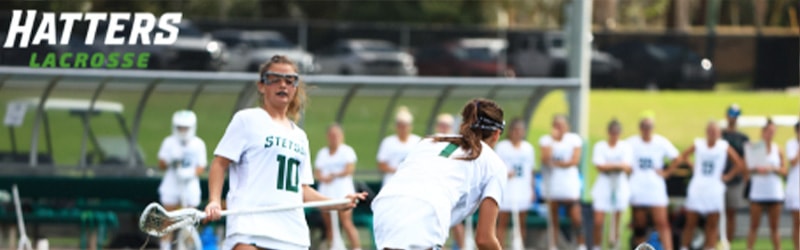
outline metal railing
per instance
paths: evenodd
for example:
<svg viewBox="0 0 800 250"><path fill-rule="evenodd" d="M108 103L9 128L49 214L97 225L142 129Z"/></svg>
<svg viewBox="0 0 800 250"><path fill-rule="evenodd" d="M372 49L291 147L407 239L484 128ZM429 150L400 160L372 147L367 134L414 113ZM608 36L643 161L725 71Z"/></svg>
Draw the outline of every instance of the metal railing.
<svg viewBox="0 0 800 250"><path fill-rule="evenodd" d="M527 78L459 77L417 77L309 75L303 77L303 82L316 87L312 94L341 96L342 100L336 110L335 121L342 123L353 99L358 96L367 96L379 94L389 99L382 116L379 133L379 139L384 136L399 98L410 92L422 90L435 100L426 124L429 132L445 101L456 96L483 97L494 99L514 98L519 100L523 110L522 117L527 120L533 117L537 106L547 94L554 90L565 90L568 95L575 96L579 91L581 86L578 78ZM40 165L37 159L40 127L45 117L44 105L57 85L61 89L79 88L86 89L86 83L97 83L90 100L90 113L99 95L107 88L123 81L127 84L143 85L144 90L138 102L129 126L130 130L127 140L131 152L126 164L129 169L144 169L144 162L135 156L145 107L157 86L164 84L178 84L192 87L191 94L187 108L191 109L195 104L198 96L209 90L208 85L238 86L238 93L231 115L236 111L252 106L258 96L255 83L258 76L254 73L159 71L135 70L79 69L40 69L20 67L0 67L0 91L8 91L3 89L7 82L18 80L46 83L45 87L39 96L39 105L35 112L27 167L33 169ZM86 124L83 129L80 168L86 168L86 142L90 129ZM571 115L574 128L581 122L578 115ZM570 107L570 112L579 112L581 107ZM74 83L77 78L83 84L78 86Z"/></svg>

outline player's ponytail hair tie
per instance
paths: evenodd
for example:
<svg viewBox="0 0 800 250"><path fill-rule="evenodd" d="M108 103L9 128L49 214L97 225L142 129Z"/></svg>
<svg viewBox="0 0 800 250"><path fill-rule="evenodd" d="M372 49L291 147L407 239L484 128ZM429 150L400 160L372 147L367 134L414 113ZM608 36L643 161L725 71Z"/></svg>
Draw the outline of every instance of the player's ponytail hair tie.
<svg viewBox="0 0 800 250"><path fill-rule="evenodd" d="M478 117L475 123L473 123L471 127L483 130L488 130L493 131L498 130L503 131L505 127L505 121L496 121L486 116L482 115L478 115Z"/></svg>

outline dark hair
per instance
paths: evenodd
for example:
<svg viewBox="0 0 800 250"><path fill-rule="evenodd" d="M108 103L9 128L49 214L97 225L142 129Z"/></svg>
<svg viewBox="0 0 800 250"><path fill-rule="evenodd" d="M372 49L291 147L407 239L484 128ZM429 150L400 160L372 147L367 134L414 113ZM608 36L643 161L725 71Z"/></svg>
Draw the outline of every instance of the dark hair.
<svg viewBox="0 0 800 250"><path fill-rule="evenodd" d="M461 158L463 160L474 160L480 155L482 150L481 141L491 137L495 131L504 129L503 114L503 110L494 101L478 98L470 101L465 105L462 111L462 121L459 132L462 137L434 137L434 141L439 142L449 142L459 145L465 151L470 154Z"/></svg>
<svg viewBox="0 0 800 250"><path fill-rule="evenodd" d="M770 116L769 118L768 116L766 123L762 129L765 129L771 126L774 126L775 124Z"/></svg>
<svg viewBox="0 0 800 250"><path fill-rule="evenodd" d="M524 129L526 125L525 121L522 118L516 117L511 120L511 121L508 125L508 127L512 129L517 126L522 126ZM506 135L510 137L510 133L508 131Z"/></svg>
<svg viewBox="0 0 800 250"><path fill-rule="evenodd" d="M297 84L296 91L295 95L289 104L287 111L287 116L296 121L300 120L300 111L305 107L307 99L305 89L305 85L302 80L298 79L299 83ZM259 75L259 79L267 72L272 65L277 64L286 64L292 67L295 71L295 72L299 73L297 65L287 57L283 55L275 55L270 58L270 60L260 66ZM263 100L264 96L260 94L260 104L263 104ZM259 84L266 84L266 83L259 80Z"/></svg>
<svg viewBox="0 0 800 250"><path fill-rule="evenodd" d="M800 132L800 119L794 126L794 128L796 132Z"/></svg>
<svg viewBox="0 0 800 250"><path fill-rule="evenodd" d="M608 123L607 127L607 131L611 131L612 129L616 127L617 128L621 131L622 127L621 123L615 118L614 118Z"/></svg>

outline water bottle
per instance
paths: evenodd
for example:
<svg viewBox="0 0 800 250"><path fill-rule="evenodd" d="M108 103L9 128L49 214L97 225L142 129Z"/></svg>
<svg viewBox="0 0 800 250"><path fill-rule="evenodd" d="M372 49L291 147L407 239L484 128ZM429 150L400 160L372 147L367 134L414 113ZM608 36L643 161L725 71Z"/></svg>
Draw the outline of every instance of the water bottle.
<svg viewBox="0 0 800 250"><path fill-rule="evenodd" d="M650 237L647 241L647 243L651 245L655 250L663 250L663 247L660 240L659 236L657 232L653 232L650 236Z"/></svg>

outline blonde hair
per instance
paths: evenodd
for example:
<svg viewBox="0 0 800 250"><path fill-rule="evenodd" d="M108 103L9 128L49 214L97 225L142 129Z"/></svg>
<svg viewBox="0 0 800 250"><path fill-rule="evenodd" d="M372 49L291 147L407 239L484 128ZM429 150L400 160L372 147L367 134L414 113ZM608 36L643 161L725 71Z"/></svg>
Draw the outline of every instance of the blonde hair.
<svg viewBox="0 0 800 250"><path fill-rule="evenodd" d="M298 79L298 82L296 86L296 91L294 96L290 102L287 111L287 116L296 122L298 122L300 118L300 113L305 107L308 101L305 90L306 86L302 80ZM285 64L291 66L295 72L299 73L297 65L287 57L283 55L274 55L270 60L260 66L259 75L259 80L256 84L267 84L261 81L263 75L267 72L272 65L277 64ZM259 92L260 100L260 105L263 105L265 96Z"/></svg>
<svg viewBox="0 0 800 250"><path fill-rule="evenodd" d="M396 122L401 122L411 124L413 121L413 116L409 110L406 106L400 106L396 114L395 119Z"/></svg>

